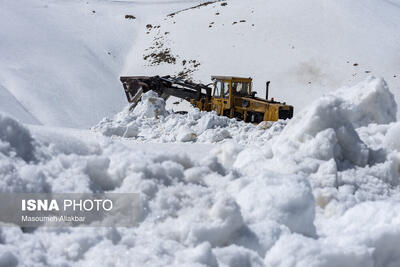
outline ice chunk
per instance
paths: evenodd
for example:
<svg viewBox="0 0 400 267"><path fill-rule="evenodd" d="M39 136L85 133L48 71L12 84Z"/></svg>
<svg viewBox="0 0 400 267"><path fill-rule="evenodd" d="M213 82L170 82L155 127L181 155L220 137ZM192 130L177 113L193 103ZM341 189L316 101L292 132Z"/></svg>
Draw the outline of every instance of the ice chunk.
<svg viewBox="0 0 400 267"><path fill-rule="evenodd" d="M127 130L127 127L122 125L116 125L105 120L104 120L99 124L102 125L95 128L100 131L103 135L108 136L124 136Z"/></svg>
<svg viewBox="0 0 400 267"><path fill-rule="evenodd" d="M348 107L347 102L340 98L333 95L329 95L321 98L310 105L310 107L294 117L288 124L277 139L275 151L280 154L285 153L289 155L303 149L307 156L317 158L321 158L321 144L314 147L314 138L323 138L329 146L334 145L334 147L329 148L329 152L330 156L322 156L326 161L333 156L338 164L343 163L346 167L346 161L354 165L364 166L368 163L369 151L367 147L357 134L349 117L349 112L346 108ZM285 147L278 147L280 144L285 144Z"/></svg>
<svg viewBox="0 0 400 267"><path fill-rule="evenodd" d="M398 108L393 95L384 79L380 78L370 77L364 81L350 88L342 88L330 94L339 97L345 101L340 108L350 122L357 128L361 126L365 126L371 123L386 124L396 121L397 109Z"/></svg>
<svg viewBox="0 0 400 267"><path fill-rule="evenodd" d="M133 114L139 117L156 118L160 116L166 116L168 113L165 108L165 102L162 98L158 97L157 93L153 92L154 91L150 91L142 95L141 100L134 109Z"/></svg>
<svg viewBox="0 0 400 267"><path fill-rule="evenodd" d="M198 130L198 131L203 132L207 130L208 129L213 129L217 127L226 127L228 123L228 118L219 116L214 112L210 112L208 113L204 113L198 121L196 126Z"/></svg>
<svg viewBox="0 0 400 267"><path fill-rule="evenodd" d="M139 129L136 123L134 122L129 123L126 127L126 129L123 135L123 137L129 138L134 137L136 137L138 135L139 131Z"/></svg>
<svg viewBox="0 0 400 267"><path fill-rule="evenodd" d="M192 130L189 128L185 126L183 126L178 129L177 140L178 141L182 142L186 142L195 141L197 137L196 133Z"/></svg>

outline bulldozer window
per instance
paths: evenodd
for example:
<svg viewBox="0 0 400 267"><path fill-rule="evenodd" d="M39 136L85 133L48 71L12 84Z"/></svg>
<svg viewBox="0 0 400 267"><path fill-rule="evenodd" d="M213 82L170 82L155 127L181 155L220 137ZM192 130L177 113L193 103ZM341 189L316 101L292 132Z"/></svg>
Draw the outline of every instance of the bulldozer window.
<svg viewBox="0 0 400 267"><path fill-rule="evenodd" d="M238 94L241 95L248 95L250 94L249 89L249 83L245 82L232 82L233 92Z"/></svg>
<svg viewBox="0 0 400 267"><path fill-rule="evenodd" d="M217 81L215 87L214 93L214 97L219 97L221 96L222 86L223 85L221 81Z"/></svg>
<svg viewBox="0 0 400 267"><path fill-rule="evenodd" d="M224 87L223 85L224 90L224 94L223 96L224 98L228 98L229 96L229 82L224 82Z"/></svg>

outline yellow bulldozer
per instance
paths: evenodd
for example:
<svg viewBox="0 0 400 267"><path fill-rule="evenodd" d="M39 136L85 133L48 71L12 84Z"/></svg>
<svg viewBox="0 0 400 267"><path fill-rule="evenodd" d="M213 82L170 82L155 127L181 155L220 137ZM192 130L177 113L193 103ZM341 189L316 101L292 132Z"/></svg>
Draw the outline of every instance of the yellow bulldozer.
<svg viewBox="0 0 400 267"><path fill-rule="evenodd" d="M269 86L270 81L266 83L266 99L255 97L256 92L252 90L252 78L246 78L227 76L212 76L212 83L206 85L176 78L169 76L125 76L120 78L123 85L128 102L132 103L131 108L133 110L140 100L142 94L150 90L155 91L158 95L166 100L171 96L187 100L194 106L204 111L210 111L214 110L218 115L225 116L253 123L259 123L263 121L276 121L279 119L289 119L293 117L293 106L278 102L272 98L268 100Z"/></svg>

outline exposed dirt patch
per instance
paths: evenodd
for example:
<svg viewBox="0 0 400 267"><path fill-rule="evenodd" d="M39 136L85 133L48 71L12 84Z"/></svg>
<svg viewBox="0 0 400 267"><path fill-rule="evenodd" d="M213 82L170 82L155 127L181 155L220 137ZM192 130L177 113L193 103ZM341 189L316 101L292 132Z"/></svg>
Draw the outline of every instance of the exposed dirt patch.
<svg viewBox="0 0 400 267"><path fill-rule="evenodd" d="M150 65L158 65L161 63L175 64L176 62L176 58L170 53L170 49L168 48L165 49L157 52L153 52L149 54L143 56L143 59L147 61L149 61Z"/></svg>
<svg viewBox="0 0 400 267"><path fill-rule="evenodd" d="M182 63L183 69L175 76L178 78L182 79L186 79L190 80L192 78L192 74L196 71L197 71L199 67L202 64L196 60L192 60L186 61L188 60L182 60L181 65Z"/></svg>
<svg viewBox="0 0 400 267"><path fill-rule="evenodd" d="M177 14L179 13L193 9L199 8L213 4L219 2L224 2L220 4L222 5L220 6L225 6L227 5L226 0L217 0L215 1L210 1L191 7L181 10L168 14L167 16L172 18L173 17Z"/></svg>
<svg viewBox="0 0 400 267"><path fill-rule="evenodd" d="M240 20L239 22L235 21L231 24L233 25L239 23L244 23L247 21L245 20ZM252 24L253 26L255 25L253 24Z"/></svg>
<svg viewBox="0 0 400 267"><path fill-rule="evenodd" d="M153 38L151 46L146 49L144 54L143 59L148 62L148 66L156 66L162 64L177 64L181 65L181 70L177 72L174 76L178 78L185 79L191 79L193 73L199 69L200 63L195 59L181 59L181 56L174 54L171 49L169 44L170 44L169 36L170 32L161 31L160 26L153 26L150 24L146 25L147 33L150 33L150 30L158 29L154 32Z"/></svg>
<svg viewBox="0 0 400 267"><path fill-rule="evenodd" d="M177 65L178 71L174 74L171 73L171 75L182 79L191 80L193 73L197 71L201 65L200 62L195 59L188 59L174 53L173 51L173 47L170 37L171 33L163 28L163 30L160 25L147 24L145 27L147 35L148 33L152 39L151 45L146 49L143 55L143 59L147 62L147 66L157 66L161 64L172 64ZM210 1L182 10L169 14L164 20L173 17L179 13L187 10L199 8L218 2L223 2L227 0L218 0L216 1ZM214 26L215 22L211 21L208 26L210 27ZM169 22L175 24L175 21L171 21Z"/></svg>
<svg viewBox="0 0 400 267"><path fill-rule="evenodd" d="M132 15L125 15L125 19L136 19L136 17Z"/></svg>

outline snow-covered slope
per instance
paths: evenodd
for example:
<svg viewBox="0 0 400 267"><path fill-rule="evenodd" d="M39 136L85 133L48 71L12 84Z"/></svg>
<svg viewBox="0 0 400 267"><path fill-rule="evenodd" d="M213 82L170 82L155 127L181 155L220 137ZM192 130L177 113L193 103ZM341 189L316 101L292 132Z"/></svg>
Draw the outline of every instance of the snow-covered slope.
<svg viewBox="0 0 400 267"><path fill-rule="evenodd" d="M100 265L133 266L344 266L352 267L399 266L400 212L396 207L400 205L400 162L399 123L395 121L397 106L384 80L371 78L356 86L334 92L315 101L289 122L256 126L193 110L189 115L167 113L163 100L149 93L134 113L121 112L112 120L104 120L95 128L99 133L83 130L37 126L26 126L5 115L0 115L0 192L140 192L143 211L139 226L130 228L39 228L27 233L16 227L0 228L0 266L35 265L95 266ZM191 133L182 138L183 129ZM170 142L156 145L154 141ZM129 139L117 137L128 134ZM109 138L103 135L117 135ZM220 135L225 130L228 135Z"/></svg>
<svg viewBox="0 0 400 267"><path fill-rule="evenodd" d="M400 86L399 52L400 34L399 2L380 0L354 1L294 1L246 1L232 0L197 6L207 1L110 1L48 0L14 1L0 0L0 25L0 110L7 112L27 123L86 128L98 122L102 117L110 115L120 110L126 103L118 77L122 75L136 75L177 74L182 72L206 83L212 74L252 76L259 95L264 96L264 81L272 80L271 96L293 104L297 112L306 106L314 99L334 88L352 85L370 75L385 78L399 102ZM136 19L125 19L125 15L132 15Z"/></svg>
<svg viewBox="0 0 400 267"><path fill-rule="evenodd" d="M80 1L46 0L16 1L0 0L0 81L0 110L7 112L27 123L74 127L88 127L98 122L101 118L119 111L125 104L125 99L119 79L126 56L136 40L136 30L143 20L150 18L155 19L162 14L191 5L191 1L179 1L172 5L167 1L147 2L113 1ZM125 15L134 15L137 19L126 19Z"/></svg>
<svg viewBox="0 0 400 267"><path fill-rule="evenodd" d="M2 88L6 90L8 98L14 97L35 120L35 122L48 125L83 126L96 121L99 117L119 108L123 103L123 98L114 92L118 81L118 74L125 51L130 47L133 34L131 23L125 20L119 8L97 2L88 5L84 2L70 1L2 1L0 15L1 24L0 37L3 41L0 47L0 81ZM14 109L4 106L8 99L1 99L1 108L14 115Z"/></svg>
<svg viewBox="0 0 400 267"><path fill-rule="evenodd" d="M174 13L158 22L154 22L151 28L142 30L150 33L139 36L124 70L125 74L177 74L182 71L187 73L195 79L208 83L211 75L234 75L254 78L255 88L261 97L265 97L265 80L271 80L270 97L288 102L294 105L296 112L305 107L313 100L335 88L353 85L371 75L385 78L399 102L400 94L400 4L399 0L391 1L382 0L350 1L345 0L331 1L307 0L299 2L295 0L275 1L253 0L254 1L228 0Z"/></svg>

